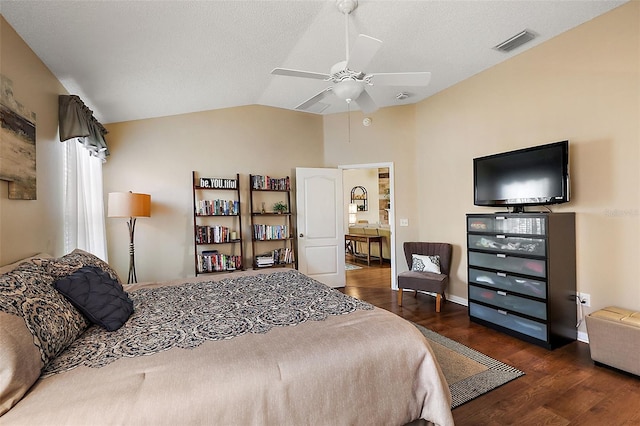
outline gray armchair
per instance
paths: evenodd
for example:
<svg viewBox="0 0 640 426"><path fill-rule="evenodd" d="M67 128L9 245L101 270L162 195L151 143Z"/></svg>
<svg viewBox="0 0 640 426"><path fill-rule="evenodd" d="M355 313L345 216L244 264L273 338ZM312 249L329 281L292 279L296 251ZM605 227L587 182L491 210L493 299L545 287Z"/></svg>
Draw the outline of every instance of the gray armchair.
<svg viewBox="0 0 640 426"><path fill-rule="evenodd" d="M445 291L448 281L451 263L452 245L448 243L422 242L404 242L403 247L409 271L403 272L398 275L398 292L397 297L398 305L402 306L403 289L409 289L414 290L417 296L417 291L424 291L436 294L436 312L440 312L441 301L445 296ZM412 271L413 254L432 256L439 255L440 267L441 273L418 271Z"/></svg>

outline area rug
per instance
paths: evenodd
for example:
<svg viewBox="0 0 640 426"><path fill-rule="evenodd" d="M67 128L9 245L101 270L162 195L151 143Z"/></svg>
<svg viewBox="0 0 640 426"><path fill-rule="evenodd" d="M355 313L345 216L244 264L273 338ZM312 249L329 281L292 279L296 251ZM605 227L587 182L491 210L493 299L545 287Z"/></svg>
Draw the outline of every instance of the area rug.
<svg viewBox="0 0 640 426"><path fill-rule="evenodd" d="M362 267L357 265L346 263L345 264L345 271L353 270L362 269Z"/></svg>
<svg viewBox="0 0 640 426"><path fill-rule="evenodd" d="M457 407L469 401L525 374L526 373L465 346L417 324L414 324L428 340L438 361L449 386L452 397L452 409Z"/></svg>

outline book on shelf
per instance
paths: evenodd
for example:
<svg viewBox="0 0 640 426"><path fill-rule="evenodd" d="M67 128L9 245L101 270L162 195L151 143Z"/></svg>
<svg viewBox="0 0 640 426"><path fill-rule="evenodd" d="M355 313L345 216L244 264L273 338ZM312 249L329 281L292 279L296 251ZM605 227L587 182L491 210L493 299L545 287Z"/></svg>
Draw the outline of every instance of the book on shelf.
<svg viewBox="0 0 640 426"><path fill-rule="evenodd" d="M256 255L255 260L257 266L260 267L270 266L273 265L274 261L273 257L272 252L269 252L265 253Z"/></svg>
<svg viewBox="0 0 640 426"><path fill-rule="evenodd" d="M198 255L197 261L198 263L198 272L200 273L226 271L230 271L242 269L242 256L223 254L213 250L211 251L204 251Z"/></svg>
<svg viewBox="0 0 640 426"><path fill-rule="evenodd" d="M293 252L290 248L282 248L280 249L276 249L270 252L262 254L256 256L256 265L259 267L263 267L272 266L276 264L289 264L294 263L294 259Z"/></svg>
<svg viewBox="0 0 640 426"><path fill-rule="evenodd" d="M235 200L225 200L218 199L214 200L201 200L197 201L196 210L196 214L201 215L238 215L240 212L240 206L239 201Z"/></svg>
<svg viewBox="0 0 640 426"><path fill-rule="evenodd" d="M282 178L274 178L269 176L257 175L252 175L252 180L251 185L253 189L260 190L275 190L286 191L290 190L290 180L289 176Z"/></svg>
<svg viewBox="0 0 640 426"><path fill-rule="evenodd" d="M289 227L286 225L274 225L254 224L253 228L253 232L254 240L277 240L282 239L289 238Z"/></svg>
<svg viewBox="0 0 640 426"><path fill-rule="evenodd" d="M279 264L290 264L294 262L293 251L289 248L283 248L274 250L273 255L274 263Z"/></svg>
<svg viewBox="0 0 640 426"><path fill-rule="evenodd" d="M196 241L198 244L202 244L223 243L232 241L231 236L233 232L228 227L222 226L214 226L196 225Z"/></svg>

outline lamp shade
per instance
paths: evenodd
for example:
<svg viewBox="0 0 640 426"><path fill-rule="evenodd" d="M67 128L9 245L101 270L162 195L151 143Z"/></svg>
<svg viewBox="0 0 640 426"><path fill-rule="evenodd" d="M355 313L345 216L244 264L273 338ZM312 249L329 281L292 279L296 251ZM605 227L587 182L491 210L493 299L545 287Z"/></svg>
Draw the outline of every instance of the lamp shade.
<svg viewBox="0 0 640 426"><path fill-rule="evenodd" d="M113 192L108 194L108 217L150 217L150 195L146 194L127 192Z"/></svg>
<svg viewBox="0 0 640 426"><path fill-rule="evenodd" d="M357 206L355 203L351 203L348 207L348 221L350 225L356 223L357 219Z"/></svg>

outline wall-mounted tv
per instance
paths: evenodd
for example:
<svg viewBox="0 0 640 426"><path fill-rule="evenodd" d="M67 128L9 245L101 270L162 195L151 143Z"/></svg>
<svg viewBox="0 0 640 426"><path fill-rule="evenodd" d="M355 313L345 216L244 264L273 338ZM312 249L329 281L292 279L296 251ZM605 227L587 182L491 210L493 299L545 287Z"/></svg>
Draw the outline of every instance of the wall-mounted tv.
<svg viewBox="0 0 640 426"><path fill-rule="evenodd" d="M569 170L569 146L568 141L561 141L477 158L473 159L474 171L474 204L480 206L505 207L513 207L513 212L523 212L525 206L546 205L564 203L570 200Z"/></svg>

